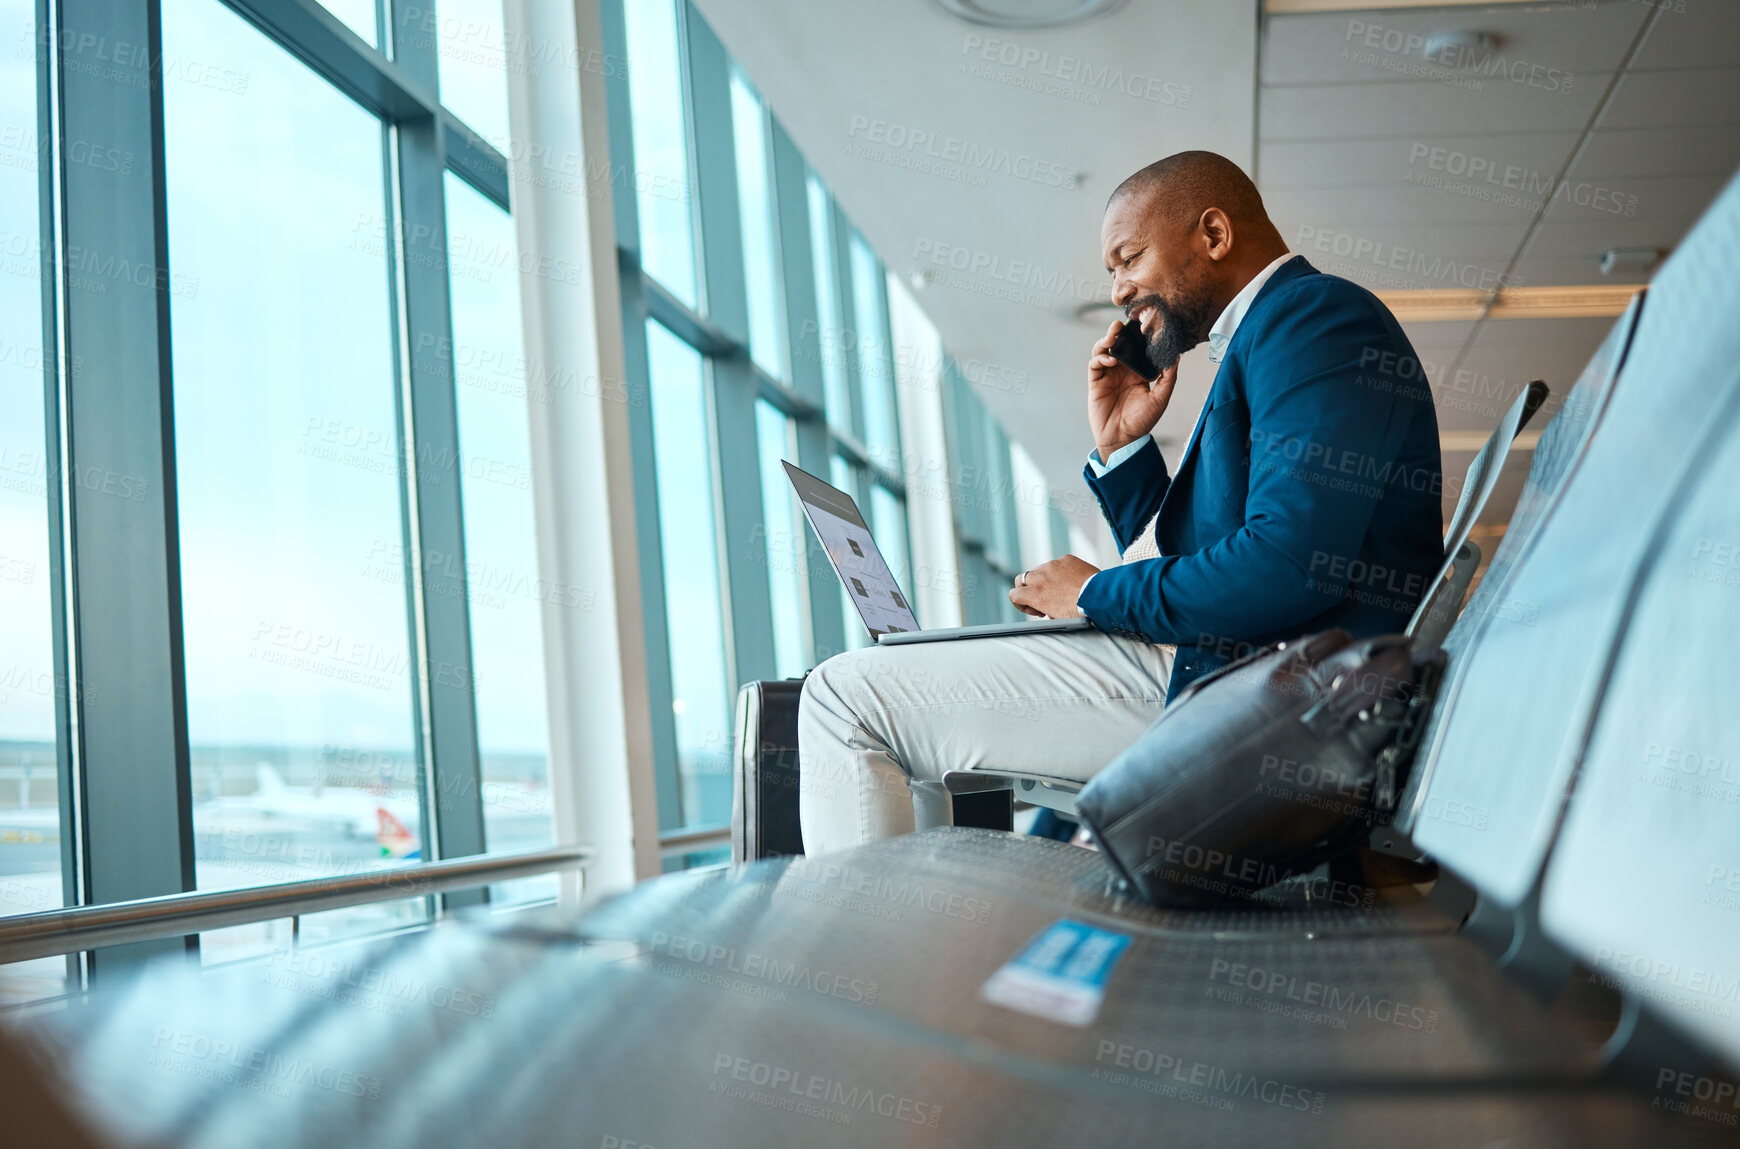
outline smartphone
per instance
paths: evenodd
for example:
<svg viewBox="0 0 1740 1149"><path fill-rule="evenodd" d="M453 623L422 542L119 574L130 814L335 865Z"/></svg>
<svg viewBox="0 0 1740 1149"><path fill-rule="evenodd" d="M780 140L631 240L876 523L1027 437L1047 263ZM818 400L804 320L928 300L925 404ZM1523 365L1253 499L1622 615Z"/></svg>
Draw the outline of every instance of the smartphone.
<svg viewBox="0 0 1740 1149"><path fill-rule="evenodd" d="M1129 367L1144 379L1151 382L1157 379L1161 373L1161 367L1154 362L1149 353L1147 340L1138 323L1133 320L1126 320L1109 348L1110 353L1123 364Z"/></svg>

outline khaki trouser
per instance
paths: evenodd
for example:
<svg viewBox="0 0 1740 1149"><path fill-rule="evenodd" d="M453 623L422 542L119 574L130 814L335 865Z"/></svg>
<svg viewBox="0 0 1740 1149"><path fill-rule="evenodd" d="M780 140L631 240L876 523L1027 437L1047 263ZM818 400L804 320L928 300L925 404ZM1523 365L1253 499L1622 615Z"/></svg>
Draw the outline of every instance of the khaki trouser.
<svg viewBox="0 0 1740 1149"><path fill-rule="evenodd" d="M938 783L945 771L984 769L1045 773L1084 782L1133 742L1162 711L1176 650L1090 630L877 647L842 654L824 662L805 680L799 716L801 822L806 852L812 856L914 831L914 815L909 780Z"/></svg>

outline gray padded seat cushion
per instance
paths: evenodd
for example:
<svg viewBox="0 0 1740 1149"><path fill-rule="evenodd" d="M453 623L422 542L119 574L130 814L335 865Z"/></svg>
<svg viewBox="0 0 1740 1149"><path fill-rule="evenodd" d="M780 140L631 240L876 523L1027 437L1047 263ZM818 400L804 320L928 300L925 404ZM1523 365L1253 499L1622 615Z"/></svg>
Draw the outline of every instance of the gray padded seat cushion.
<svg viewBox="0 0 1740 1149"><path fill-rule="evenodd" d="M1541 917L1547 929L1594 968L1709 1045L1740 1059L1740 707L1736 706L1734 672L1740 665L1740 423L1740 361L1729 365L1730 412L1714 428L1708 454L1687 447L1686 488L1677 493L1675 520L1665 525L1616 656L1545 882Z"/></svg>
<svg viewBox="0 0 1740 1149"><path fill-rule="evenodd" d="M1586 731L1586 714L1629 578L1639 562L1689 446L1723 409L1740 348L1740 182L1731 182L1655 278L1605 413L1531 545L1494 593L1470 647L1452 664L1458 689L1445 697L1450 716L1432 746L1422 798L1410 831L1417 845L1504 905L1519 905L1535 884L1557 825L1563 796Z"/></svg>
<svg viewBox="0 0 1740 1149"><path fill-rule="evenodd" d="M224 975L163 967L117 998L47 1020L85 1103L138 1142L208 1147L363 1144L378 1149L639 1142L650 1146L1307 1145L1663 1145L1700 1143L1701 1126L1672 1123L1643 1101L1592 1088L1581 1068L1588 1046L1552 1022L1457 937L1221 939L1211 930L1174 928L1092 886L1093 855L1055 842L949 827L822 859L769 860L730 874L667 876L579 916L554 912L457 925L394 939L336 961L319 951ZM1133 934L1097 1021L1078 1030L980 1001L978 987L1034 935L1066 915Z"/></svg>

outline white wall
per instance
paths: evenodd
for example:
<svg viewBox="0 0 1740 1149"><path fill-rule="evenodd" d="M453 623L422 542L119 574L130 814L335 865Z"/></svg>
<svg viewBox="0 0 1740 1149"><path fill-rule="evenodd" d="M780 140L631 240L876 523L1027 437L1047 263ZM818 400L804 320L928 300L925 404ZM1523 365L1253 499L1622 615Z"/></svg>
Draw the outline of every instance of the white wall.
<svg viewBox="0 0 1740 1149"><path fill-rule="evenodd" d="M535 275L539 260L522 260L522 294L528 375L578 380L579 386L550 388L535 402L528 386L540 577L583 590L588 609L575 610L547 599L543 617L551 756L550 775L558 843L589 843L599 852L585 879L586 898L621 890L660 869L632 473L619 284L610 180L543 180L526 156L576 157L576 172L610 171L603 69L557 67L546 60L509 67L512 207L521 249L581 270L577 277ZM598 0L578 0L571 5L540 0L504 0L508 49L601 44Z"/></svg>
<svg viewBox="0 0 1740 1149"><path fill-rule="evenodd" d="M890 326L892 331L902 445L902 470L906 485L909 532L914 566L912 591L919 620L928 628L959 626L963 622L958 544L949 493L949 465L944 428L941 381L944 352L938 332L897 277L888 276Z"/></svg>

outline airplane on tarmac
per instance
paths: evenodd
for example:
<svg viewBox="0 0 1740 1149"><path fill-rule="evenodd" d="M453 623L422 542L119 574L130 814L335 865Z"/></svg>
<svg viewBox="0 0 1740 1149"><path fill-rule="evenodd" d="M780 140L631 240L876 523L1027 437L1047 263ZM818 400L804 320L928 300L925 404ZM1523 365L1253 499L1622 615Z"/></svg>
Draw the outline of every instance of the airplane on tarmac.
<svg viewBox="0 0 1740 1149"><path fill-rule="evenodd" d="M420 817L416 799L350 786L294 786L287 784L277 769L263 762L256 765L257 788L254 794L217 798L198 803L195 812L199 821L230 823L249 816L273 823L288 822L337 831L352 839L372 838L380 848L380 857L397 860L420 860L420 838L409 826ZM19 809L0 809L0 844L53 844L60 840L60 812L54 805ZM534 816L547 811L547 794L533 787L491 784L485 795L506 813Z"/></svg>
<svg viewBox="0 0 1740 1149"><path fill-rule="evenodd" d="M256 765L257 791L250 795L217 798L198 804L195 814L229 820L237 815L253 815L269 821L287 821L334 829L353 839L372 838L379 845L383 859L414 860L420 858L420 840L407 826L419 817L417 800L358 787L289 785L275 768L263 762Z"/></svg>

